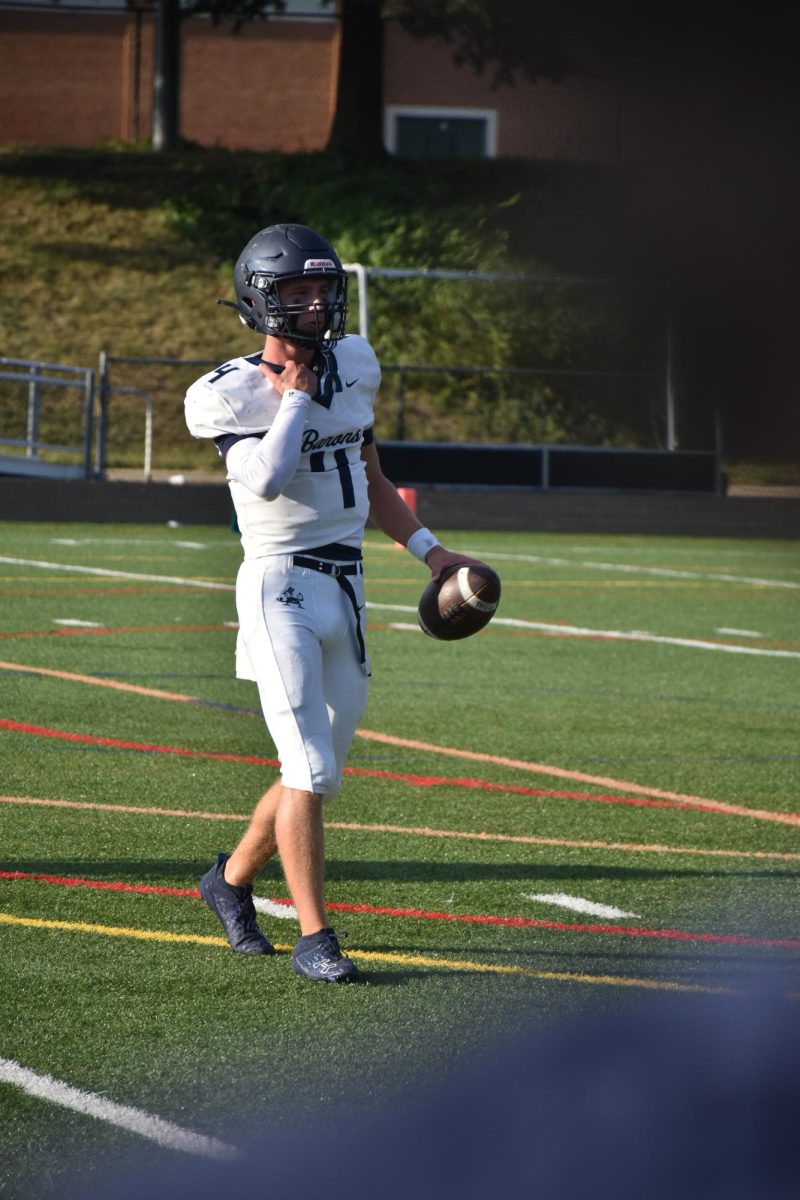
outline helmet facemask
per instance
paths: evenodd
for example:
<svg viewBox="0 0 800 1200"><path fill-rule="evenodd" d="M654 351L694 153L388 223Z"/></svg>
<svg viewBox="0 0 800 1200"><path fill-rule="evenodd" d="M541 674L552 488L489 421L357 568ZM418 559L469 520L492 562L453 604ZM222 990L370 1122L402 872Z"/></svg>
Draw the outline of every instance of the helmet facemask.
<svg viewBox="0 0 800 1200"><path fill-rule="evenodd" d="M276 275L257 270L250 273L239 293L240 315L243 322L258 331L308 347L320 347L323 343L338 340L344 334L347 311L347 274L342 270L311 271L290 275ZM313 307L306 303L289 304L280 299L280 286L293 279L320 279L329 280L330 290L324 302ZM298 328L299 319L310 314L316 315L315 327Z"/></svg>

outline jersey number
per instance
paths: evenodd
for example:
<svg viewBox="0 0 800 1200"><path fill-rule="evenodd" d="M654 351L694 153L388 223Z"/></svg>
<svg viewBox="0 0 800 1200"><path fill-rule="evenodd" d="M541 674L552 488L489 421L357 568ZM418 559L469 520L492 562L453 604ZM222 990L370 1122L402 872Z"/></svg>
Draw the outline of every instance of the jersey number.
<svg viewBox="0 0 800 1200"><path fill-rule="evenodd" d="M343 498L343 508L355 507L355 497L352 478L346 450L338 449L333 452L334 461L339 475ZM309 464L312 472L325 472L325 451L317 451L310 454Z"/></svg>

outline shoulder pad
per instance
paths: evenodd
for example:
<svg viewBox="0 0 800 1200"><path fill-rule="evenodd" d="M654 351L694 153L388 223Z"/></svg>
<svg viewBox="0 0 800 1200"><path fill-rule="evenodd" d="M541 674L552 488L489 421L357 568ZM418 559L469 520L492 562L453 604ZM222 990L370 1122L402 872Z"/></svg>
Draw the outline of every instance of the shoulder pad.
<svg viewBox="0 0 800 1200"><path fill-rule="evenodd" d="M241 436L261 435L269 428L281 400L267 383L260 371L252 369L253 364L247 359L238 359L202 377L189 387L185 399L185 417L190 433L197 438L216 438L227 433Z"/></svg>

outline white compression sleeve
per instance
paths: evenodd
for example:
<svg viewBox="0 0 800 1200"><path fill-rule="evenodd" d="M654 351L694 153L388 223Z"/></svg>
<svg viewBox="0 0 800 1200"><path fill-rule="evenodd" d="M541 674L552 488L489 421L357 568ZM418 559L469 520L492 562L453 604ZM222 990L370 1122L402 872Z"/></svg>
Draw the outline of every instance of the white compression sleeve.
<svg viewBox="0 0 800 1200"><path fill-rule="evenodd" d="M250 490L268 500L273 500L279 496L294 474L299 460L305 419L311 399L310 394L290 388L283 395L280 407L271 427L262 439L248 438L234 444L226 455L226 465L229 479L241 483Z"/></svg>

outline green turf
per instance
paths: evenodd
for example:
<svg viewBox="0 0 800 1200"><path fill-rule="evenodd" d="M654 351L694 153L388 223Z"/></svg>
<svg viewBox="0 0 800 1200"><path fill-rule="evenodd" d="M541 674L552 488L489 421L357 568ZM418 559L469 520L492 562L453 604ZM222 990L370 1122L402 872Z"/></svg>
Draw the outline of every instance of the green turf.
<svg viewBox="0 0 800 1200"><path fill-rule="evenodd" d="M420 565L370 532L366 552L373 681L363 730L516 761L513 765L356 738L343 794L326 810L331 823L392 825L396 830L329 829L327 894L331 904L535 920L557 926L458 922L407 915L331 911L355 956L370 952L364 988L316 988L292 976L285 951L272 961L241 959L222 947L0 922L4 962L2 1058L203 1133L236 1141L241 1099L276 1126L291 1125L300 1106L386 1105L414 1081L423 1088L496 1043L600 1011L624 1011L676 987L798 990L798 947L704 940L702 935L797 941L800 859L755 857L752 852L798 854L797 825L730 813L590 798L648 799L624 788L632 784L779 815L800 811L797 604L800 564L794 543L459 532L444 536L449 545L487 557L504 578L499 618L477 638L445 646L407 628L426 577ZM168 578L232 584L241 551L226 529L5 523L0 534L0 571L0 660L187 696L187 702L3 668L0 718L28 728L2 728L2 796L179 810L191 816L2 803L2 870L190 890L217 852L232 847L258 794L276 777L274 766L104 745L32 733L31 727L156 747L272 759L276 753L257 710L255 687L232 677L235 612L232 591L181 586ZM0 1172L0 1195L21 1200L64 1191L76 1170L95 1179L117 1164L169 1163L175 1153L0 1084L7 1154ZM217 937L215 919L193 898L0 879L0 916ZM530 896L565 893L636 914L622 919L586 916ZM751 653L607 637L616 630L750 649ZM551 844L402 833L417 828L553 840ZM287 897L277 862L258 883L260 896ZM670 931L695 937L629 936L573 926ZM276 942L290 945L294 922L264 919ZM62 570L36 562L147 575L146 580ZM531 623L578 627L596 636L556 635ZM678 853L679 848L740 851L741 857ZM531 771L524 764L544 764L591 780ZM518 967L530 973L479 973L477 967ZM201 813L239 815L240 821L211 820ZM418 960L460 961L462 969Z"/></svg>

